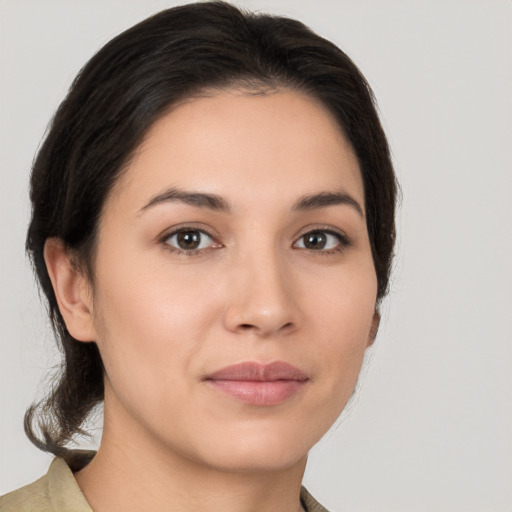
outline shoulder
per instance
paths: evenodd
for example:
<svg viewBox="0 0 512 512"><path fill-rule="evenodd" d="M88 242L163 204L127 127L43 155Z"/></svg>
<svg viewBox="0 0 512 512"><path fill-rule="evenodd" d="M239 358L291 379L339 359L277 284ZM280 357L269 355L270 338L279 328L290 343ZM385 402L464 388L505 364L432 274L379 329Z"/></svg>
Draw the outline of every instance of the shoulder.
<svg viewBox="0 0 512 512"><path fill-rule="evenodd" d="M46 475L33 483L0 497L0 512L68 512L92 512L75 480L72 471L66 462L60 458L55 458Z"/></svg>
<svg viewBox="0 0 512 512"><path fill-rule="evenodd" d="M301 502L307 512L330 512L324 507L317 501L313 497L307 490L305 487L301 487L301 492L300 494Z"/></svg>
<svg viewBox="0 0 512 512"><path fill-rule="evenodd" d="M0 512L21 512L37 510L43 512L51 511L51 505L48 494L48 481L47 474L38 480L26 486L0 497Z"/></svg>

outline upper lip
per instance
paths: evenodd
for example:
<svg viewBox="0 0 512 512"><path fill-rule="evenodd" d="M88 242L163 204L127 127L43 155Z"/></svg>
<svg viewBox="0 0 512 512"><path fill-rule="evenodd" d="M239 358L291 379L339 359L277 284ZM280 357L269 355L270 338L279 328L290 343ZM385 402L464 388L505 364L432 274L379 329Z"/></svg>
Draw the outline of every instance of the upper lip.
<svg viewBox="0 0 512 512"><path fill-rule="evenodd" d="M265 364L249 361L227 366L206 376L205 380L222 380L245 381L268 382L283 380L305 381L309 379L306 373L291 364L281 361L277 361Z"/></svg>

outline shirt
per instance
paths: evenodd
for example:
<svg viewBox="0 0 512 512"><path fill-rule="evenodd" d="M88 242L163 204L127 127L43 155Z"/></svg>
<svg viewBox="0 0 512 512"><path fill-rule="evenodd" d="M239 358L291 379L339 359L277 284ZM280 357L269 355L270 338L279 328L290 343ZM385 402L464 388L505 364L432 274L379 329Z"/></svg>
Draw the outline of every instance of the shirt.
<svg viewBox="0 0 512 512"><path fill-rule="evenodd" d="M95 453L77 450L71 452L66 462L63 458L55 458L52 462L46 475L33 483L0 497L0 512L93 512L77 483L73 473L85 466ZM307 512L329 512L314 499L303 486L300 495L301 502Z"/></svg>

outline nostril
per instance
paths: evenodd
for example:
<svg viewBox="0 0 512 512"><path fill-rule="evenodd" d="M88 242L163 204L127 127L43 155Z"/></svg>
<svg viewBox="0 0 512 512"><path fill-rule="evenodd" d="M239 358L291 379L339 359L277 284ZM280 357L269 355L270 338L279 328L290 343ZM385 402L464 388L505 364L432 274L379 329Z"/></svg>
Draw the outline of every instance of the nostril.
<svg viewBox="0 0 512 512"><path fill-rule="evenodd" d="M246 323L243 323L238 326L241 331L261 330L255 325ZM284 324L277 330L285 331L290 329L294 327L292 322L288 322Z"/></svg>

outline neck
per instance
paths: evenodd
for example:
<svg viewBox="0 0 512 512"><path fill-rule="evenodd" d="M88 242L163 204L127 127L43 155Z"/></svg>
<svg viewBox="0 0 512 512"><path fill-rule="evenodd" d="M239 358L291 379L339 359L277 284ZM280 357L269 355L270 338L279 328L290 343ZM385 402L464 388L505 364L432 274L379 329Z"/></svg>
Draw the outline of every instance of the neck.
<svg viewBox="0 0 512 512"><path fill-rule="evenodd" d="M171 510L203 512L264 512L269 511L296 512L302 510L299 498L301 484L306 462L306 456L290 467L268 471L238 471L215 468L190 459L167 446L163 446L136 428L131 430L125 422L123 430L113 426L106 415L102 442L97 454L89 464L74 476L94 512L135 512L143 510Z"/></svg>

